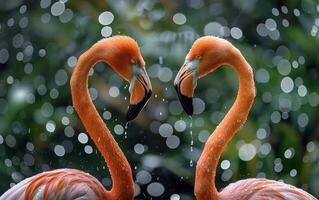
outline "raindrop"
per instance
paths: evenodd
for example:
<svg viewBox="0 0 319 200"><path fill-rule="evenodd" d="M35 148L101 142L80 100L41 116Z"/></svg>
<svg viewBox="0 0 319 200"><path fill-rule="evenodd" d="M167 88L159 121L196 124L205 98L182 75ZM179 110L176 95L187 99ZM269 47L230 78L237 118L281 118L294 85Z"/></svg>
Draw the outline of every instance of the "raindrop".
<svg viewBox="0 0 319 200"><path fill-rule="evenodd" d="M97 99L98 95L98 91L94 88L89 88L89 93L92 100L95 101Z"/></svg>
<svg viewBox="0 0 319 200"><path fill-rule="evenodd" d="M288 8L286 6L282 6L281 9L281 10L284 14L288 14Z"/></svg>
<svg viewBox="0 0 319 200"><path fill-rule="evenodd" d="M104 111L102 116L103 116L104 119L107 120L111 119L112 115L111 112L108 111Z"/></svg>
<svg viewBox="0 0 319 200"><path fill-rule="evenodd" d="M27 6L26 5L22 5L19 10L20 14L24 14L27 10Z"/></svg>
<svg viewBox="0 0 319 200"><path fill-rule="evenodd" d="M289 148L287 149L286 149L284 153L284 157L287 159L291 159L294 155L294 149L290 148Z"/></svg>
<svg viewBox="0 0 319 200"><path fill-rule="evenodd" d="M262 83L268 83L270 78L268 71L262 68L260 69L259 69L256 71L255 78L257 82Z"/></svg>
<svg viewBox="0 0 319 200"><path fill-rule="evenodd" d="M85 153L90 154L94 153L93 152L93 150L92 146L89 145L85 145L84 149Z"/></svg>
<svg viewBox="0 0 319 200"><path fill-rule="evenodd" d="M250 144L245 144L241 146L238 153L239 158L244 161L249 161L253 159L255 157L256 153L256 149L254 145Z"/></svg>
<svg viewBox="0 0 319 200"><path fill-rule="evenodd" d="M168 123L164 123L160 125L159 130L159 134L163 137L168 137L172 135L173 133L173 127Z"/></svg>
<svg viewBox="0 0 319 200"><path fill-rule="evenodd" d="M194 114L201 114L205 109L205 103L202 99L198 98L194 98L193 101L194 110Z"/></svg>
<svg viewBox="0 0 319 200"><path fill-rule="evenodd" d="M276 124L277 123L279 123L281 119L281 115L280 114L278 111L276 111L272 113L271 116L271 121Z"/></svg>
<svg viewBox="0 0 319 200"><path fill-rule="evenodd" d="M41 0L40 3L40 7L44 9L49 7L51 3L51 0Z"/></svg>
<svg viewBox="0 0 319 200"><path fill-rule="evenodd" d="M29 22L27 17L22 17L19 21L19 25L21 29L22 27L22 29L27 27L28 26L28 22Z"/></svg>
<svg viewBox="0 0 319 200"><path fill-rule="evenodd" d="M210 35L222 37L224 35L222 29L223 27L220 23L216 22L211 22L206 25L205 24L204 30L204 34L206 35Z"/></svg>
<svg viewBox="0 0 319 200"><path fill-rule="evenodd" d="M266 138L267 137L267 133L265 129L263 128L259 128L256 133L257 138L261 140Z"/></svg>
<svg viewBox="0 0 319 200"><path fill-rule="evenodd" d="M66 128L65 126L64 133L65 135L70 138L74 136L75 132L73 128L71 126L67 126Z"/></svg>
<svg viewBox="0 0 319 200"><path fill-rule="evenodd" d="M119 96L119 92L120 94L119 89L119 88L115 86L112 86L109 90L109 95L114 98Z"/></svg>
<svg viewBox="0 0 319 200"><path fill-rule="evenodd" d="M299 115L297 121L299 126L303 128L304 127L306 127L309 121L308 115L305 113L303 113Z"/></svg>
<svg viewBox="0 0 319 200"><path fill-rule="evenodd" d="M101 13L98 18L99 23L103 25L108 25L112 23L114 19L114 15L110 12L108 11L104 11L106 12Z"/></svg>
<svg viewBox="0 0 319 200"><path fill-rule="evenodd" d="M297 174L297 170L296 169L292 169L290 172L290 176L293 177L295 177Z"/></svg>
<svg viewBox="0 0 319 200"><path fill-rule="evenodd" d="M298 88L298 94L301 98L302 97L306 96L307 92L307 88L303 85L300 85Z"/></svg>
<svg viewBox="0 0 319 200"><path fill-rule="evenodd" d="M57 156L62 157L65 155L65 148L61 145L56 145L54 148L54 152Z"/></svg>
<svg viewBox="0 0 319 200"><path fill-rule="evenodd" d="M230 166L230 161L228 160L223 160L220 165L223 170L227 170Z"/></svg>
<svg viewBox="0 0 319 200"><path fill-rule="evenodd" d="M268 34L268 32L266 28L265 24L261 23L259 25L258 23L256 30L259 35L263 37L267 36Z"/></svg>
<svg viewBox="0 0 319 200"><path fill-rule="evenodd" d="M307 151L310 152L314 152L316 147L314 141L313 143L312 141L308 143L306 147ZM1 137L0 139L0 145L1 143Z"/></svg>
<svg viewBox="0 0 319 200"><path fill-rule="evenodd" d="M184 120L179 120L175 122L174 127L176 131L181 132L185 131L186 127L186 124Z"/></svg>
<svg viewBox="0 0 319 200"><path fill-rule="evenodd" d="M147 184L152 180L152 176L151 175L148 171L144 170L139 171L136 175L136 182L140 184Z"/></svg>
<svg viewBox="0 0 319 200"><path fill-rule="evenodd" d="M9 18L11 19L8 19L7 23L8 27L12 27L14 25L15 21L13 18Z"/></svg>
<svg viewBox="0 0 319 200"><path fill-rule="evenodd" d="M101 35L104 37L110 37L112 34L112 28L110 26L106 26L102 28L101 31Z"/></svg>
<svg viewBox="0 0 319 200"><path fill-rule="evenodd" d="M55 2L54 4L52 4L51 8L51 12L53 16L58 16L62 14L64 12L65 8L65 4L60 1Z"/></svg>
<svg viewBox="0 0 319 200"><path fill-rule="evenodd" d="M301 64L301 65L305 64L305 58L302 56L301 55L298 59L299 64Z"/></svg>
<svg viewBox="0 0 319 200"><path fill-rule="evenodd" d="M124 133L124 129L122 125L118 124L114 126L114 132L118 135L122 135Z"/></svg>
<svg viewBox="0 0 319 200"><path fill-rule="evenodd" d="M279 10L276 8L272 8L272 14L275 16L279 16Z"/></svg>
<svg viewBox="0 0 319 200"><path fill-rule="evenodd" d="M300 16L300 11L299 10L295 8L293 12L295 16Z"/></svg>
<svg viewBox="0 0 319 200"><path fill-rule="evenodd" d="M277 23L275 22L276 21L270 18L269 18L265 21L265 25L268 30L273 31L277 29Z"/></svg>
<svg viewBox="0 0 319 200"><path fill-rule="evenodd" d="M230 32L231 36L235 39L239 39L242 38L243 34L241 30L241 29L238 28L238 27L235 27L231 28Z"/></svg>
<svg viewBox="0 0 319 200"><path fill-rule="evenodd" d="M163 82L169 82L173 77L173 73L171 69L167 67L161 67L158 74L158 78Z"/></svg>
<svg viewBox="0 0 319 200"><path fill-rule="evenodd" d="M44 49L40 49L38 53L40 57L44 57L46 54L46 50Z"/></svg>
<svg viewBox="0 0 319 200"><path fill-rule="evenodd" d="M150 195L154 197L158 197L162 195L163 194L165 190L164 186L160 183L156 182L154 182L150 184L147 187L147 191Z"/></svg>
<svg viewBox="0 0 319 200"><path fill-rule="evenodd" d="M26 149L30 151L33 151L34 149L34 145L30 142L29 141L26 145ZM1 141L0 143L1 145Z"/></svg>
<svg viewBox="0 0 319 200"><path fill-rule="evenodd" d="M285 59L281 59L277 65L277 69L280 74L284 76L288 75L291 71L291 65L289 61Z"/></svg>
<svg viewBox="0 0 319 200"><path fill-rule="evenodd" d="M289 21L287 19L283 19L282 21L282 25L285 27L289 27Z"/></svg>
<svg viewBox="0 0 319 200"><path fill-rule="evenodd" d="M86 144L88 142L88 138L87 134L83 133L80 133L78 136L78 141L83 144Z"/></svg>
<svg viewBox="0 0 319 200"><path fill-rule="evenodd" d="M294 88L294 84L293 80L289 77L284 77L281 82L281 87L282 91L286 93L290 93L293 89Z"/></svg>
<svg viewBox="0 0 319 200"><path fill-rule="evenodd" d="M141 190L140 186L138 184L134 183L134 197L138 196L140 194Z"/></svg>
<svg viewBox="0 0 319 200"><path fill-rule="evenodd" d="M65 85L67 81L68 77L68 76L65 70L61 69L57 71L55 75L55 83L59 86Z"/></svg>
<svg viewBox="0 0 319 200"><path fill-rule="evenodd" d="M68 66L70 67L74 67L75 66L77 62L77 58L74 56L70 56L67 61Z"/></svg>
<svg viewBox="0 0 319 200"><path fill-rule="evenodd" d="M229 170L225 170L222 174L221 180L222 179L224 181L229 181L231 178L233 174L232 170L228 169Z"/></svg>
<svg viewBox="0 0 319 200"><path fill-rule="evenodd" d="M26 166L33 166L35 161L34 157L30 154L25 154L23 158L24 162Z"/></svg>
<svg viewBox="0 0 319 200"><path fill-rule="evenodd" d="M51 103L45 102L41 107L41 114L45 117L47 118L51 117L54 111L54 108Z"/></svg>
<svg viewBox="0 0 319 200"><path fill-rule="evenodd" d="M210 133L206 130L201 130L198 135L198 139L200 142L205 143L209 137L210 135Z"/></svg>
<svg viewBox="0 0 319 200"><path fill-rule="evenodd" d="M47 122L46 125L46 130L51 133L53 133L55 130L56 126L54 122L55 121L51 121L51 120Z"/></svg>
<svg viewBox="0 0 319 200"><path fill-rule="evenodd" d="M268 143L266 143L262 145L259 150L260 153L265 156L269 154L271 150L271 145Z"/></svg>
<svg viewBox="0 0 319 200"><path fill-rule="evenodd" d="M171 149L176 149L180 144L180 140L178 136L174 135L167 137L166 141L166 145Z"/></svg>
<svg viewBox="0 0 319 200"><path fill-rule="evenodd" d="M139 144L135 144L134 149L135 153L139 154L143 154L145 150L144 146L142 144L138 143Z"/></svg>
<svg viewBox="0 0 319 200"><path fill-rule="evenodd" d="M3 64L7 62L9 57L9 54L8 50L3 48L3 49L0 50L0 63Z"/></svg>
<svg viewBox="0 0 319 200"><path fill-rule="evenodd" d="M51 15L48 13L44 13L41 17L41 22L45 24L49 23L50 19L51 19Z"/></svg>
<svg viewBox="0 0 319 200"><path fill-rule="evenodd" d="M59 93L57 89L53 88L54 89L50 90L50 97L53 99L57 99L59 95Z"/></svg>
<svg viewBox="0 0 319 200"><path fill-rule="evenodd" d="M21 47L24 41L24 36L21 34L19 33L15 35L12 40L12 45L15 47L13 48L17 48Z"/></svg>
<svg viewBox="0 0 319 200"><path fill-rule="evenodd" d="M60 21L63 23L68 23L73 17L73 11L70 9L66 9L59 17Z"/></svg>
<svg viewBox="0 0 319 200"><path fill-rule="evenodd" d="M185 24L187 20L184 14L180 13L177 13L173 16L173 20L175 24L180 25L181 25Z"/></svg>
<svg viewBox="0 0 319 200"><path fill-rule="evenodd" d="M170 197L170 200L180 200L180 195L176 194L172 194Z"/></svg>
<svg viewBox="0 0 319 200"><path fill-rule="evenodd" d="M12 135L10 134L6 136L5 140L7 145L12 148L16 146L16 138Z"/></svg>

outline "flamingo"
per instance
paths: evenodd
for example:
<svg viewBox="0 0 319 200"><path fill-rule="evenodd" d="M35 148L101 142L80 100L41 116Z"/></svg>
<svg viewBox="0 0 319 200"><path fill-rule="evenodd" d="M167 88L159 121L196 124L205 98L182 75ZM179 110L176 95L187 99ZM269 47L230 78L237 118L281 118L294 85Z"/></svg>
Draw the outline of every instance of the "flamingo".
<svg viewBox="0 0 319 200"><path fill-rule="evenodd" d="M205 36L196 40L190 50L186 57L185 62L179 71L174 82L181 104L187 114L192 116L193 110L192 99L197 82L197 79L204 77L216 69L223 64L227 64L234 68L239 80L239 90L234 104L222 121L208 139L205 145L202 153L197 163L195 179L195 186L194 190L197 200L265 200L271 199L308 200L317 199L306 192L291 185L276 181L262 178L251 178L238 181L229 185L220 192L218 192L215 186L215 178L218 161L227 144L232 138L237 131L245 122L252 105L255 95L253 73L252 69L239 50L226 40L211 36Z"/></svg>
<svg viewBox="0 0 319 200"><path fill-rule="evenodd" d="M42 173L26 179L14 186L1 196L0 200L52 200L50 199L65 200L73 199L80 200L132 200L134 196L134 183L130 166L125 156L110 132L99 115L90 98L88 90L88 74L90 69L99 61L103 61L109 64L113 70L126 80L130 82L129 90L131 95L129 108L127 114L127 120L130 121L136 117L151 96L152 87L144 66L145 64L140 52L138 45L133 39L127 36L116 36L101 40L80 56L72 75L70 84L73 103L74 107L86 129L104 158L112 176L113 185L111 190L107 191L97 179L89 174L75 169L60 169Z"/></svg>

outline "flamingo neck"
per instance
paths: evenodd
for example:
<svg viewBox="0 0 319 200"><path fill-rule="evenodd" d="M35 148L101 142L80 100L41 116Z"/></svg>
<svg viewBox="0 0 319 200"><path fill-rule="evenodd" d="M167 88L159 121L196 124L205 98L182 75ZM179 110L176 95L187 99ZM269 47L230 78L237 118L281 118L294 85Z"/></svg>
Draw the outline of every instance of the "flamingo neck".
<svg viewBox="0 0 319 200"><path fill-rule="evenodd" d="M130 166L125 156L98 113L90 97L88 89L88 74L90 70L97 62L102 61L108 62L107 46L105 44L97 43L85 53L81 55L72 75L71 82L71 90L73 103L74 107L87 131L102 155L109 169L112 179L112 183L113 185L111 191L105 191L105 196L109 199L118 199L129 200L133 199L134 193L134 184Z"/></svg>
<svg viewBox="0 0 319 200"><path fill-rule="evenodd" d="M215 178L218 162L227 144L232 138L239 128L245 123L255 96L253 73L252 69L239 51L233 47L232 52L232 59L226 62L225 64L229 64L235 71L239 80L239 90L235 101L233 105L222 121L208 139L205 145L202 153L197 163L195 186L195 194L198 200L213 200L220 199L215 184Z"/></svg>

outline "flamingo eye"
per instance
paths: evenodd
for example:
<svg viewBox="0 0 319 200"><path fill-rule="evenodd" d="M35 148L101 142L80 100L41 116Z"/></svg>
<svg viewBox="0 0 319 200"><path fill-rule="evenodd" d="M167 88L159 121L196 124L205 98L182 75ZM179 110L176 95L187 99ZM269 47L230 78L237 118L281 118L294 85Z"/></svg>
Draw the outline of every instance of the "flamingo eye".
<svg viewBox="0 0 319 200"><path fill-rule="evenodd" d="M201 55L198 55L194 58L199 60L203 57Z"/></svg>
<svg viewBox="0 0 319 200"><path fill-rule="evenodd" d="M136 59L131 59L131 64L137 64L135 60Z"/></svg>

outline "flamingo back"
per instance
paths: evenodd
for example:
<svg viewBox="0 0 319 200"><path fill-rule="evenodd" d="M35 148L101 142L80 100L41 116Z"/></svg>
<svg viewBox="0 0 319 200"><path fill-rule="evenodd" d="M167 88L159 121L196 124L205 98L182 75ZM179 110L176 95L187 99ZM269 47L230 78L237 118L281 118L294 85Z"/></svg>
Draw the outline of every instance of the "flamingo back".
<svg viewBox="0 0 319 200"><path fill-rule="evenodd" d="M312 195L302 190L291 185L287 184L277 181L260 178L261 179L254 178L250 178L252 179L247 179L238 181L229 185L220 192L221 199L244 200L268 200L272 199L281 200L317 200Z"/></svg>
<svg viewBox="0 0 319 200"><path fill-rule="evenodd" d="M1 196L0 200L65 200L74 199L79 200L83 200L87 199L94 200L106 199L107 192L103 186L99 182L96 178L87 173L78 170L72 169L61 169L42 173L26 179L14 186Z"/></svg>

